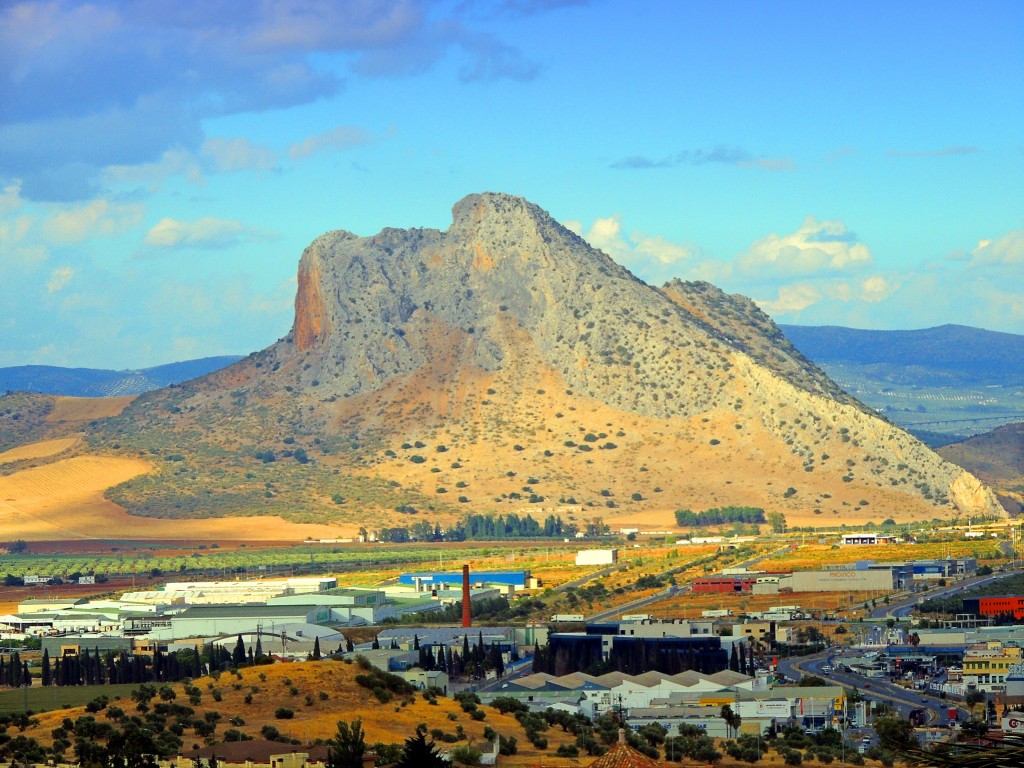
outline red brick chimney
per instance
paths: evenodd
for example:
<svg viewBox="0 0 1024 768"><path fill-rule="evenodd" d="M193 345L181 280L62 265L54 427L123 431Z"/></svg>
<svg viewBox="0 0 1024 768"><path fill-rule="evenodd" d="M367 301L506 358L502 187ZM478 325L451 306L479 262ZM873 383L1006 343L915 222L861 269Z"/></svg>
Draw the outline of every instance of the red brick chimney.
<svg viewBox="0 0 1024 768"><path fill-rule="evenodd" d="M471 608L470 579L469 568L468 564L463 564L463 571L462 606L462 627L467 628L472 626L471 619Z"/></svg>

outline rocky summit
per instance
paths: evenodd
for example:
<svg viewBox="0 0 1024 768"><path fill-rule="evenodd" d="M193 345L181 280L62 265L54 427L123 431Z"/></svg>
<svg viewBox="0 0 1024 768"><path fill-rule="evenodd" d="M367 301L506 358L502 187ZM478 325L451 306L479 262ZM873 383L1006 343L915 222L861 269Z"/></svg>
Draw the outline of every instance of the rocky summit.
<svg viewBox="0 0 1024 768"><path fill-rule="evenodd" d="M491 193L471 195L456 203L448 230L386 229L368 238L337 230L317 238L300 257L294 327L284 339L220 372L137 399L121 416L97 426L90 439L95 449L175 454L154 473L115 489L114 499L141 515L192 515L265 512L356 525L417 508L441 519L481 511L550 513L553 509L653 525L668 523L674 509L746 504L784 513L790 525L928 519L959 510L975 514L999 511L995 498L978 480L851 398L797 351L753 302L700 282L651 287L521 197Z"/></svg>

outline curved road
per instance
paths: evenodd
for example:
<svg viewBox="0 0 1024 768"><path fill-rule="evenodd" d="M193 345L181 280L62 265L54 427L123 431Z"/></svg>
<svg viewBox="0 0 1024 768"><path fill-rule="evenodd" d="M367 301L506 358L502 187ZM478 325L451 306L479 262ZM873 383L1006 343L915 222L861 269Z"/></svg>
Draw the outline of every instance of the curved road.
<svg viewBox="0 0 1024 768"><path fill-rule="evenodd" d="M849 689L856 689L866 699L884 702L893 706L902 717L907 717L912 709L926 709L929 725L944 725L948 719L948 708L957 708L959 720L968 719L969 714L966 708L951 700L943 700L927 692L907 689L892 683L887 678L870 678L835 670L836 665L842 663L841 651L831 649L821 653L798 659L779 659L779 669L787 676L798 680L804 674L817 676ZM824 672L821 668L827 664L833 667L832 671Z"/></svg>
<svg viewBox="0 0 1024 768"><path fill-rule="evenodd" d="M920 601L927 599L950 597L961 592L983 586L1014 575L1020 572L1020 568L1006 572L1000 572L982 576L969 577L945 587L930 590L898 599L890 604L878 607L871 612L870 618L875 619L898 618L904 618L911 613Z"/></svg>

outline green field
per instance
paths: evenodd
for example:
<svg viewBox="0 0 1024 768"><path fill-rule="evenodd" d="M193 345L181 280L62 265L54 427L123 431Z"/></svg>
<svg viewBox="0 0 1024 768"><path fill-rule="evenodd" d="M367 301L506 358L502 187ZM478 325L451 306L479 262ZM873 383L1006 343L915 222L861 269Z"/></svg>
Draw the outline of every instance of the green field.
<svg viewBox="0 0 1024 768"><path fill-rule="evenodd" d="M39 712L75 706L81 706L104 694L112 701L119 698L129 702L121 708L134 709L134 703L130 699L131 692L139 686L133 684L110 685L33 687L25 689L0 689L0 715L21 713L26 711L26 701L28 711Z"/></svg>
<svg viewBox="0 0 1024 768"><path fill-rule="evenodd" d="M234 573L247 578L279 577L304 572L345 572L389 566L401 567L438 561L439 548L415 544L385 546L374 544L349 546L307 545L276 549L224 549L204 548L187 555L162 556L157 554L148 555L145 548L121 549L108 555L21 554L0 556L0 578L5 574L21 576L27 573L48 576L63 576L74 573L87 574L144 574L156 571L164 575L202 572L211 577L228 578ZM452 548L450 556L475 560L489 556L494 550L482 542L480 547ZM516 541L515 549L549 549L553 543L549 540ZM510 544L506 542L500 545L506 549Z"/></svg>

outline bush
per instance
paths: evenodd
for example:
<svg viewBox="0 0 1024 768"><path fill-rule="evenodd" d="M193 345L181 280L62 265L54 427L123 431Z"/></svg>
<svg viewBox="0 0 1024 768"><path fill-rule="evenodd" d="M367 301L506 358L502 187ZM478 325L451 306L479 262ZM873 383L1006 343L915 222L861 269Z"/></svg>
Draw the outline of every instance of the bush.
<svg viewBox="0 0 1024 768"><path fill-rule="evenodd" d="M475 766L480 765L482 754L481 750L469 745L462 745L451 750L450 754L453 761L459 763L469 766Z"/></svg>
<svg viewBox="0 0 1024 768"><path fill-rule="evenodd" d="M576 758L579 754L579 750L575 745L569 744L564 744L559 746L555 753L557 757Z"/></svg>
<svg viewBox="0 0 1024 768"><path fill-rule="evenodd" d="M294 716L294 712L290 709L282 707L275 710L275 718L280 719L292 719Z"/></svg>

